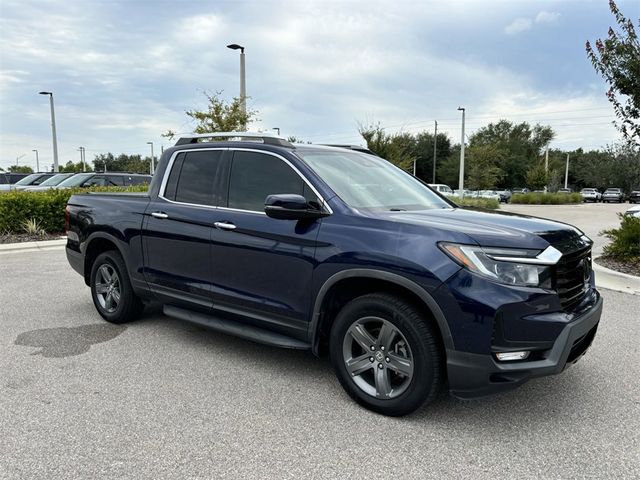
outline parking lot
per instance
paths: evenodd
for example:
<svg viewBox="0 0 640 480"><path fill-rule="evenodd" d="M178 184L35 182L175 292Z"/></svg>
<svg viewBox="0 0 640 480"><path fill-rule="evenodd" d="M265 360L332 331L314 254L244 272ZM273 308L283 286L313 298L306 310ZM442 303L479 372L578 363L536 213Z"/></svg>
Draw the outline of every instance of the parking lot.
<svg viewBox="0 0 640 480"><path fill-rule="evenodd" d="M638 478L640 474L640 409L639 296L603 290L605 308L598 334L590 351L575 365L559 376L534 380L513 392L482 400L460 401L443 395L433 404L406 418L387 418L360 408L343 392L327 361L314 358L310 353L271 348L198 328L150 311L139 321L123 327L104 323L96 312L82 278L68 267L62 248L42 251L0 254L0 321L2 325L0 344L0 478L373 478ZM596 232L619 224L615 213L629 206L596 204L568 206L507 206L504 210L550 217L576 224L603 246Z"/></svg>

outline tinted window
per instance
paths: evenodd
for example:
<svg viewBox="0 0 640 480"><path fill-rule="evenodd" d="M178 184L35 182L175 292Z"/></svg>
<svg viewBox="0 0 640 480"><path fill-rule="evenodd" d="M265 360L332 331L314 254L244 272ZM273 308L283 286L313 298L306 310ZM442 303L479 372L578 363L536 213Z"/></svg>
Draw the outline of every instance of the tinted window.
<svg viewBox="0 0 640 480"><path fill-rule="evenodd" d="M308 200L317 201L316 197L297 173L288 165L280 159L271 155L253 152L245 152L239 151L234 153L230 176L229 186L228 207L254 211L263 211L266 197L272 194L296 194L303 195Z"/></svg>
<svg viewBox="0 0 640 480"><path fill-rule="evenodd" d="M206 205L214 205L214 184L217 170L220 164L223 151L209 151L189 152L185 154L177 181L175 196L175 201L187 203Z"/></svg>
<svg viewBox="0 0 640 480"><path fill-rule="evenodd" d="M82 184L83 187L96 186L105 186L107 183L106 177L102 176L94 176Z"/></svg>
<svg viewBox="0 0 640 480"><path fill-rule="evenodd" d="M164 193L164 197L170 200L175 200L175 197L177 185L180 175L180 171L182 167L182 163L184 159L184 153L179 153L176 157L173 163L171 171L168 178Z"/></svg>
<svg viewBox="0 0 640 480"><path fill-rule="evenodd" d="M125 184L128 185L134 185L149 184L151 179L150 177L139 175L141 176L132 176L125 179Z"/></svg>
<svg viewBox="0 0 640 480"><path fill-rule="evenodd" d="M106 181L107 179L106 185L109 186L123 186L124 184L124 176L120 175L108 175Z"/></svg>

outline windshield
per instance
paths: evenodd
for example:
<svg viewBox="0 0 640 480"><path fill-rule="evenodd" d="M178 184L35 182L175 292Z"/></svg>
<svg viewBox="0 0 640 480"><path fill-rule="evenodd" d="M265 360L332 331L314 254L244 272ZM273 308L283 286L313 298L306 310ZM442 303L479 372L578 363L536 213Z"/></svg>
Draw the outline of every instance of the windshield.
<svg viewBox="0 0 640 480"><path fill-rule="evenodd" d="M15 183L14 185L29 185L34 181L41 177L43 175L41 174L31 174Z"/></svg>
<svg viewBox="0 0 640 480"><path fill-rule="evenodd" d="M298 150L297 152L303 159L345 203L354 208L373 208L397 211L442 208L450 208L451 206L434 193L425 185L412 176L382 158L350 151L343 151Z"/></svg>
<svg viewBox="0 0 640 480"><path fill-rule="evenodd" d="M71 187L80 186L85 181L93 175L93 173L86 173L84 174L77 174L65 180L58 184L58 186L63 187Z"/></svg>
<svg viewBox="0 0 640 480"><path fill-rule="evenodd" d="M71 174L59 174L57 175L53 175L55 176L49 178L40 184L40 186L53 186L57 185L67 178L69 178Z"/></svg>

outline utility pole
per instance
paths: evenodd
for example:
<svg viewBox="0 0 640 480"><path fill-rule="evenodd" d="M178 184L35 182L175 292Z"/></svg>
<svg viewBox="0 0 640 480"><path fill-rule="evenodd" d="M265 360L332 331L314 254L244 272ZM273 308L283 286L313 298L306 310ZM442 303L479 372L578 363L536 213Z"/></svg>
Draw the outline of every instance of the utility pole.
<svg viewBox="0 0 640 480"><path fill-rule="evenodd" d="M53 156L54 162L53 171L57 173L59 170L58 156L57 141L56 127L54 106L53 93L51 92L42 91L38 94L49 96L50 104L51 121L53 144Z"/></svg>
<svg viewBox="0 0 640 480"><path fill-rule="evenodd" d="M147 144L151 146L151 153L150 170L150 174L153 175L154 173L155 166L154 163L154 147L153 142L147 142Z"/></svg>
<svg viewBox="0 0 640 480"><path fill-rule="evenodd" d="M565 189L568 188L568 180L569 162L569 154L567 154L566 164L565 175L565 180L564 187Z"/></svg>
<svg viewBox="0 0 640 480"><path fill-rule="evenodd" d="M437 121L433 121L435 122L434 141L433 165L433 172L432 181L435 185L436 181L436 172L437 150L437 125L438 127Z"/></svg>
<svg viewBox="0 0 640 480"><path fill-rule="evenodd" d="M547 145L545 149L545 178L547 182L547 183L545 186L545 192L549 191L548 190L548 149L549 151L548 144Z"/></svg>
<svg viewBox="0 0 640 480"><path fill-rule="evenodd" d="M25 154L21 155L16 157L16 167L20 166L19 165L19 160L25 156Z"/></svg>
<svg viewBox="0 0 640 480"><path fill-rule="evenodd" d="M31 151L35 152L36 160L36 172L39 172L39 159L38 150L36 149L35 149Z"/></svg>
<svg viewBox="0 0 640 480"><path fill-rule="evenodd" d="M246 117L246 90L245 67L245 52L244 54L245 47L237 44L231 44L226 47L233 50L241 50L240 57L240 99L242 112ZM246 131L246 122L243 122L244 131Z"/></svg>
<svg viewBox="0 0 640 480"><path fill-rule="evenodd" d="M458 111L462 111L462 119L461 142L460 160L459 177L459 183L460 195L462 199L464 196L464 170L465 148L465 115L466 111L464 107L458 107Z"/></svg>
<svg viewBox="0 0 640 480"><path fill-rule="evenodd" d="M80 146L78 149L80 152L82 168L83 173L84 172L86 171L85 156L85 147Z"/></svg>
<svg viewBox="0 0 640 480"><path fill-rule="evenodd" d="M413 175L415 178L416 174L416 167L417 159L418 158L414 157L413 164Z"/></svg>

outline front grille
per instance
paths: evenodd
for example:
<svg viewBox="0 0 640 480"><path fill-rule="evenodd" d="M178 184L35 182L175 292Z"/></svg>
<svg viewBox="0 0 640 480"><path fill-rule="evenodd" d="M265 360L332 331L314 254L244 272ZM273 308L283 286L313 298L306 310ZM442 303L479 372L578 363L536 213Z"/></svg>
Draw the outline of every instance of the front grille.
<svg viewBox="0 0 640 480"><path fill-rule="evenodd" d="M589 280L591 273L591 248L587 247L580 250L564 255L555 267L554 281L556 290L558 294L562 308L566 311L572 310L582 299L587 292L589 287Z"/></svg>

